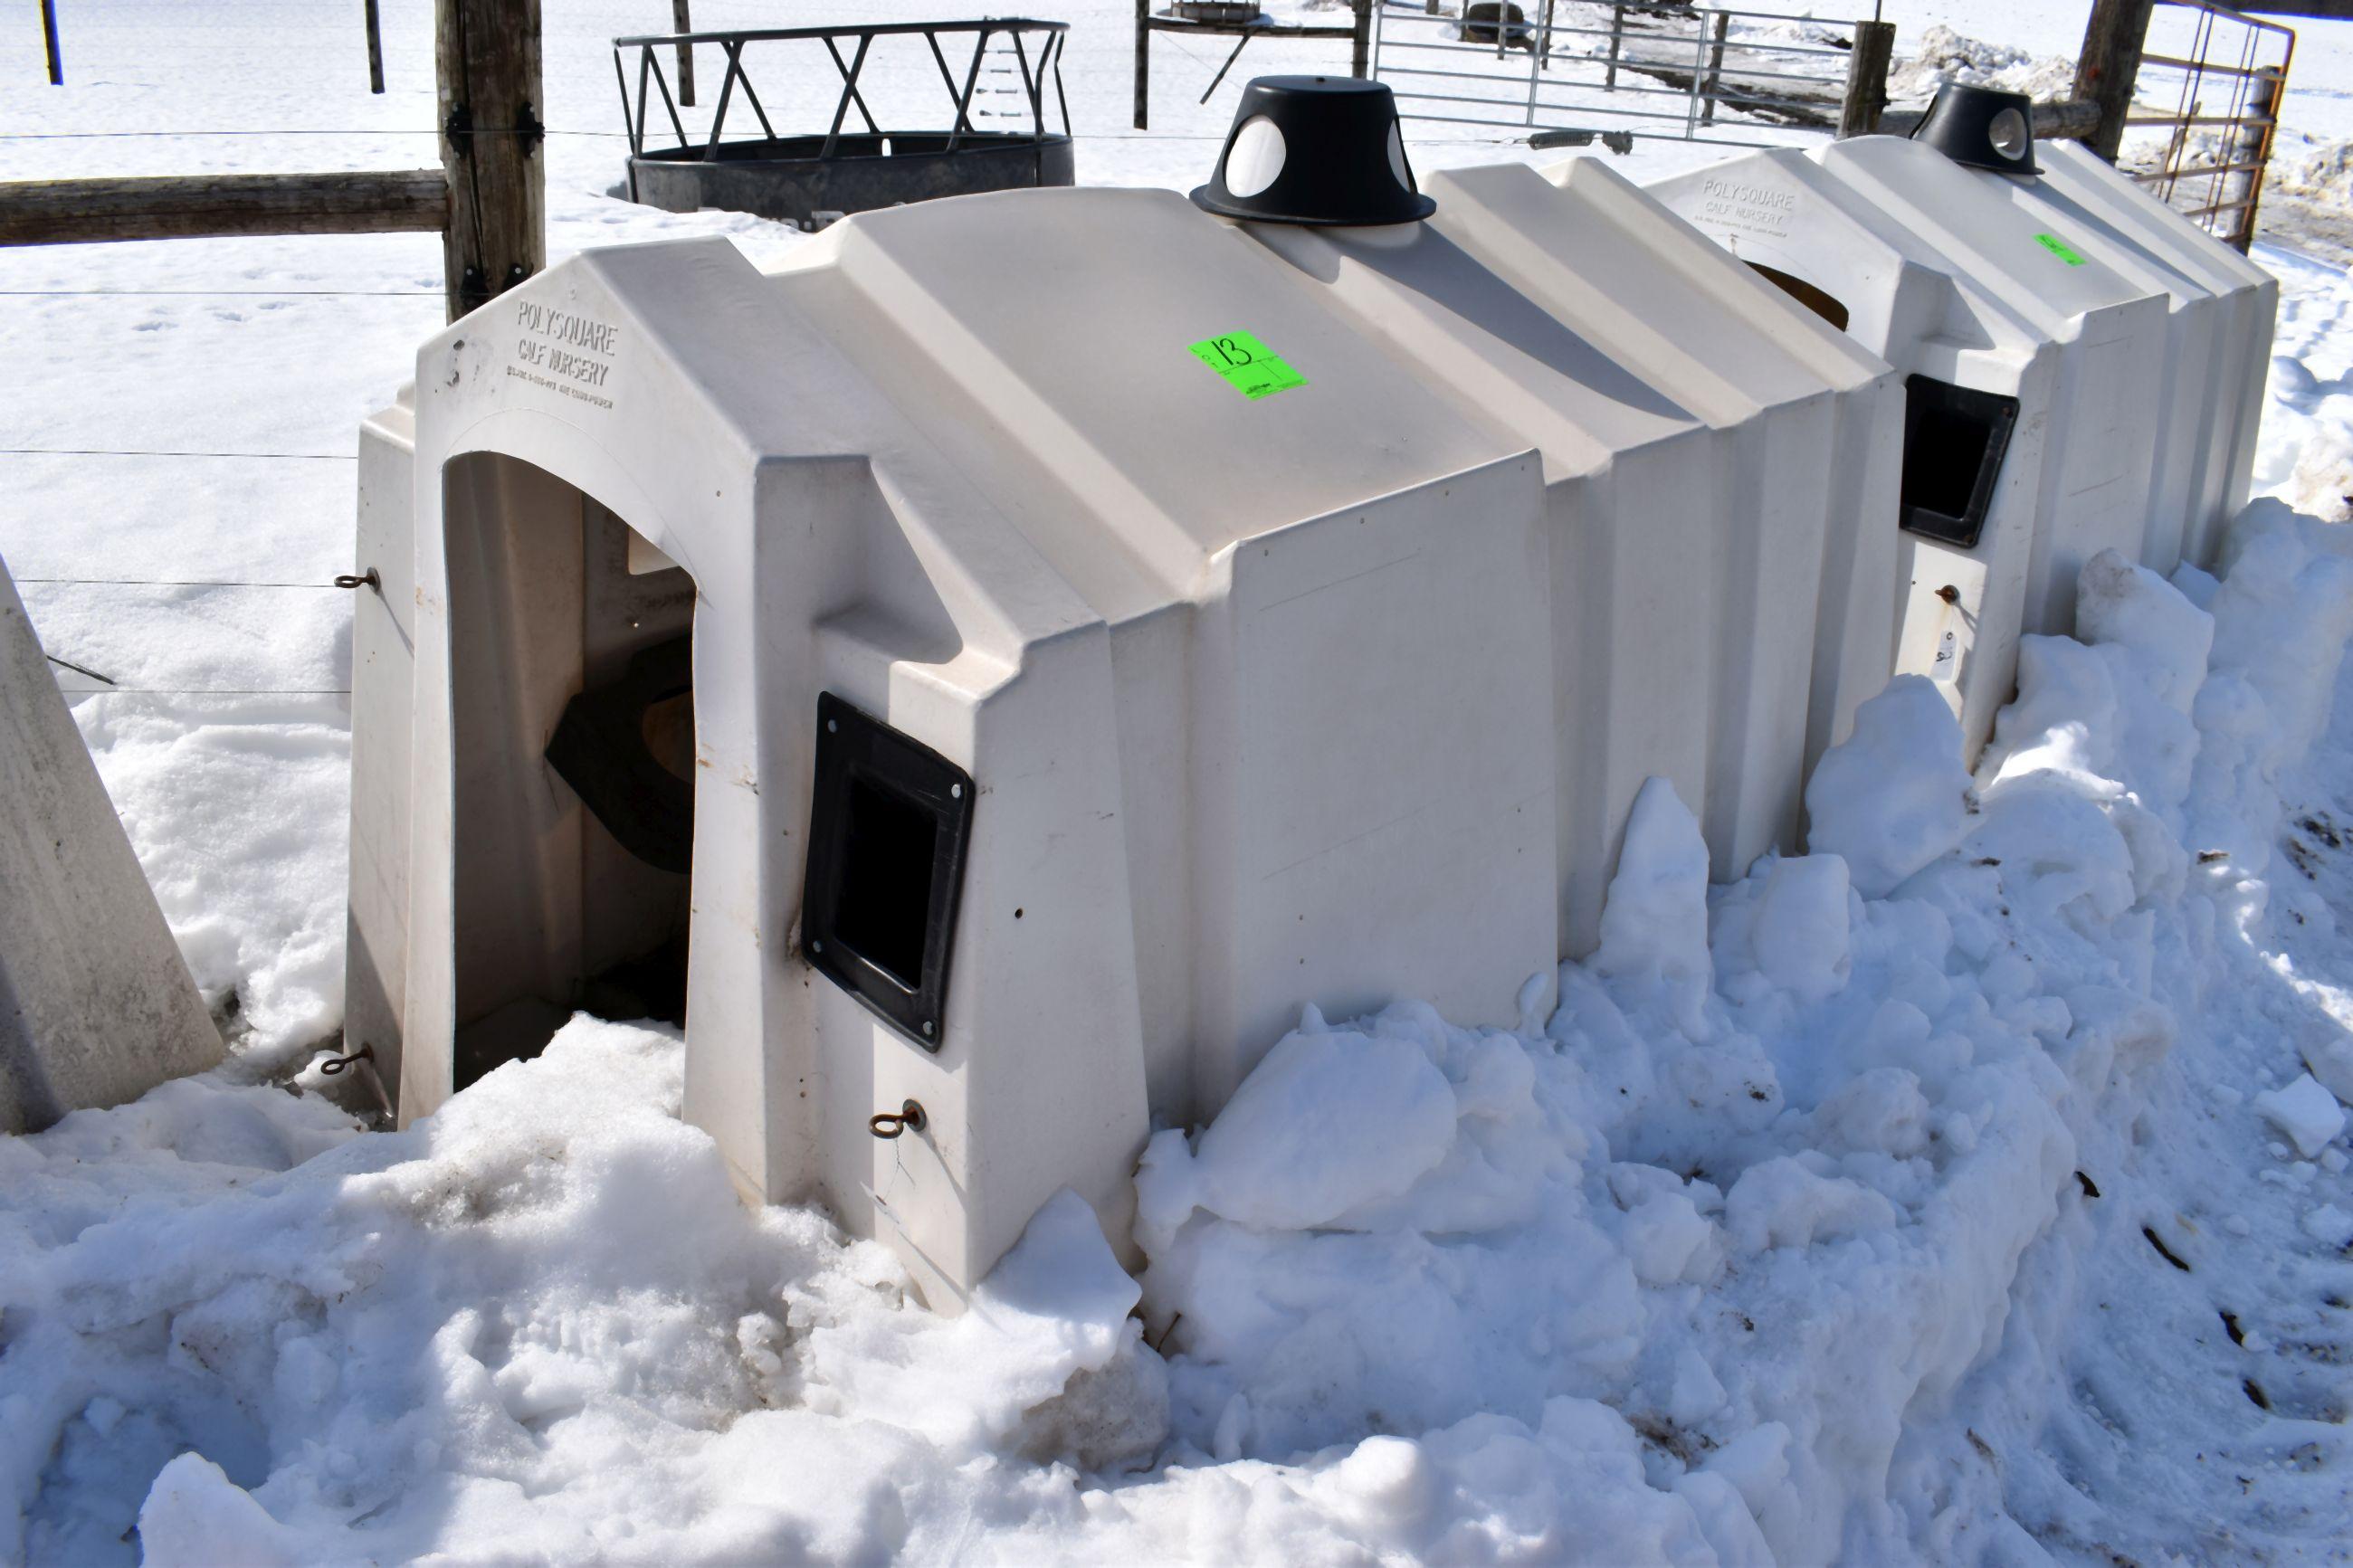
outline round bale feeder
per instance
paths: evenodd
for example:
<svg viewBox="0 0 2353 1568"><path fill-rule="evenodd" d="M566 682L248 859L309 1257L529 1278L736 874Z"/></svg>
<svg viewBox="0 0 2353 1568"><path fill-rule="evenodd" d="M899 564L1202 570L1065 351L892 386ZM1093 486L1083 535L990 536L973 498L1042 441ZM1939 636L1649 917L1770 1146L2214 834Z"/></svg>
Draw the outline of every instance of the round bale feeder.
<svg viewBox="0 0 2353 1568"><path fill-rule="evenodd" d="M953 195L1074 184L1074 152L1059 69L1068 24L1028 19L987 19L617 37L613 49L630 148L626 188L631 200L673 212L719 207L814 227L839 216ZM765 57L828 55L842 85L824 130L780 130L771 120L746 67L754 45ZM675 49L682 61L696 47L717 48L726 64L708 129L691 132L664 74L662 53ZM649 124L657 100L675 142L662 145L659 121ZM727 137L730 120L744 132L747 109L758 133ZM1050 131L1049 96L1061 129Z"/></svg>

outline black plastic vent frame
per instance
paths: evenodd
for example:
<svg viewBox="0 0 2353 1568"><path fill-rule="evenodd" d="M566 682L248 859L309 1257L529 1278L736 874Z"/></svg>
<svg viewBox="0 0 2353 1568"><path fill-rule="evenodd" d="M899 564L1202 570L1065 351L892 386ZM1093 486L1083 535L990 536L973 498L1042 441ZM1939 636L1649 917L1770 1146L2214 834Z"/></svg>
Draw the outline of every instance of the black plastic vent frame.
<svg viewBox="0 0 2353 1568"><path fill-rule="evenodd" d="M1975 547L1981 533L2021 406L2016 397L1968 388L1917 374L1908 377L1901 490L1901 527L1967 549Z"/></svg>
<svg viewBox="0 0 2353 1568"><path fill-rule="evenodd" d="M911 1040L936 1053L945 1034L944 1005L976 791L969 774L932 750L828 692L819 694L814 785L803 906L802 951L809 963Z"/></svg>

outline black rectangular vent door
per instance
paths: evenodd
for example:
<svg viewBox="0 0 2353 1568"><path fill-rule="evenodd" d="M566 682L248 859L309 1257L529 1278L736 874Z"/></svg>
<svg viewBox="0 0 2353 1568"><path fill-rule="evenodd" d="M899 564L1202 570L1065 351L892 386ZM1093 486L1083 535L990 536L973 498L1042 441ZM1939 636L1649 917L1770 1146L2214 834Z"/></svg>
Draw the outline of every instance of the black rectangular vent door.
<svg viewBox="0 0 2353 1568"><path fill-rule="evenodd" d="M917 1044L936 1052L944 1035L944 1009L976 789L969 775L941 755L828 692L818 700L814 793L803 903L803 952L810 963Z"/></svg>
<svg viewBox="0 0 2353 1568"><path fill-rule="evenodd" d="M1901 524L1906 531L1972 549L1980 536L2021 405L2015 397L1960 386L1921 374L1908 377L1901 496Z"/></svg>

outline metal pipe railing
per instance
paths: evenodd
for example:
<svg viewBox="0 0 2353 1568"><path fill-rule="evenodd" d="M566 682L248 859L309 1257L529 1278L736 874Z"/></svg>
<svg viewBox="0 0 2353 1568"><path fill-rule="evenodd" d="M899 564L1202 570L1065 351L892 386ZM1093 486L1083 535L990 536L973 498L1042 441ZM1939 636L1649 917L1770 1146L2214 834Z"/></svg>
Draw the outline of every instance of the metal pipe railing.
<svg viewBox="0 0 2353 1568"><path fill-rule="evenodd" d="M1533 18L1525 8L1499 3L1492 14L1442 16L1385 3L1375 8L1374 70L1398 83L1401 114L1417 121L1502 127L1515 121L1536 131L1576 120L1643 122L1684 140L1695 140L1723 114L1771 125L1786 122L1826 128L1836 121L1850 86L1847 74L1813 74L1799 63L1806 58L1851 59L1852 47L1746 37L1733 31L1733 21L1810 22L1785 13L1736 7L1651 5L1633 0L1611 5L1609 26L1559 20L1548 4ZM1593 103L1594 96L1673 100L1676 107ZM1600 82L1583 79L1577 68L1590 65L1607 71ZM1574 48L1583 39L1608 40L1609 50ZM1620 82L1629 72L1665 85Z"/></svg>

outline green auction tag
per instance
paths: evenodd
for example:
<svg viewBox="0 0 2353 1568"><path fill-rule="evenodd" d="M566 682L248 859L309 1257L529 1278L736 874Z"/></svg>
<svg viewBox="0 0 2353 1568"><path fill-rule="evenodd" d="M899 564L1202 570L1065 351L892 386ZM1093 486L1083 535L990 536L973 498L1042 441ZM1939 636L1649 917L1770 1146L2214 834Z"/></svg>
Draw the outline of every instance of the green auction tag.
<svg viewBox="0 0 2353 1568"><path fill-rule="evenodd" d="M1189 344L1189 352L1253 402L1281 392L1308 384L1307 380L1252 334L1237 331Z"/></svg>
<svg viewBox="0 0 2353 1568"><path fill-rule="evenodd" d="M2053 234L2042 233L2034 237L2037 243L2068 265L2078 266L2085 264L2085 258Z"/></svg>

